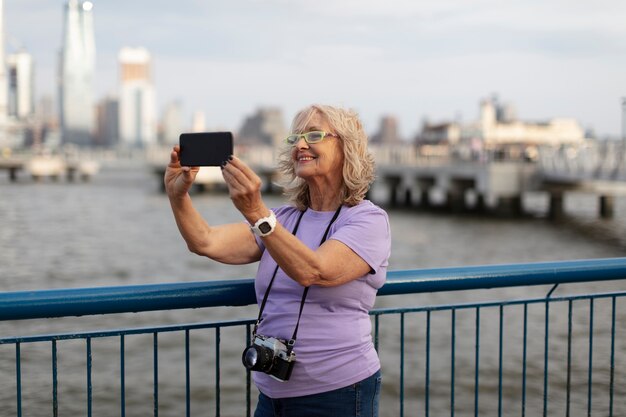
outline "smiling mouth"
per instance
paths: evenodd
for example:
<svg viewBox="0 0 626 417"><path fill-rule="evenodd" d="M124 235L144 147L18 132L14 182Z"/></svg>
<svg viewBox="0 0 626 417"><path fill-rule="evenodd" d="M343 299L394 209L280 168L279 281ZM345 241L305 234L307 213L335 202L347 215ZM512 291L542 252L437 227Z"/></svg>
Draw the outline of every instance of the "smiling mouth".
<svg viewBox="0 0 626 417"><path fill-rule="evenodd" d="M305 162L314 160L315 158L311 156L300 156L302 157L298 157L297 160L299 162Z"/></svg>

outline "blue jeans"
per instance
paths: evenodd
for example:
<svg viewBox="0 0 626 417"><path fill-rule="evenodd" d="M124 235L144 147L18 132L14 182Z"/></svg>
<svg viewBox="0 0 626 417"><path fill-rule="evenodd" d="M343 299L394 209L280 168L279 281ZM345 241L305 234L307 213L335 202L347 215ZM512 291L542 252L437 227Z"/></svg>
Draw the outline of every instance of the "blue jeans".
<svg viewBox="0 0 626 417"><path fill-rule="evenodd" d="M379 401L382 377L379 369L374 375L359 382L346 387L323 393L298 397L273 399L260 392L254 417L366 417L378 417Z"/></svg>

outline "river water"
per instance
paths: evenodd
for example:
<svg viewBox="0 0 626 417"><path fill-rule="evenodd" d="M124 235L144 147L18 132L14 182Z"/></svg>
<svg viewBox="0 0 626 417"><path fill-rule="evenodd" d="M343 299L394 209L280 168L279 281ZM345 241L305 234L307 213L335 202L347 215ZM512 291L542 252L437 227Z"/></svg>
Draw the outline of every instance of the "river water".
<svg viewBox="0 0 626 417"><path fill-rule="evenodd" d="M139 284L254 277L255 265L225 266L189 253L177 230L166 197L160 192L159 181L145 166L106 167L89 182L35 182L23 176L15 184L0 176L0 290L9 291ZM523 202L528 214L519 218L427 212L411 209L389 210L393 238L390 270L613 257L626 256L626 200L617 198L614 219L597 219L597 201L588 195L567 194L565 205L568 218L558 224L546 220L547 195L528 195ZM49 320L0 323L0 335L5 336L221 320L253 317L256 308L244 307ZM152 415L152 336L126 337L126 416ZM161 334L159 341L159 416L184 414L184 333ZM50 344L22 345L23 415L50 415ZM119 415L119 339L109 338L93 342L94 415ZM85 415L85 341L59 342L59 415ZM450 402L450 312L432 317L430 415L448 415ZM455 405L456 415L474 415L474 313L457 313ZM214 415L214 374L207 368L213 361L214 332L192 333L190 347L192 358L192 415ZM407 318L405 404L405 415L422 415L424 406L424 315ZM240 332L223 331L221 415L243 415L244 385L238 357L245 344ZM381 416L398 415L399 331L398 318L381 320L381 356L384 378ZM507 351L504 373L504 415L519 415L521 411L519 398L521 329L520 310L513 309L505 316L504 329ZM529 347L527 416L541 411L543 372L543 308L530 308ZM471 301L480 298L544 296L549 288L531 288L379 298L378 307ZM0 416L15 416L15 348L0 345ZM194 194L195 205L211 224L243 220L224 193ZM481 366L497 361L497 312L485 311L481 317ZM490 416L496 409L497 374L480 374L480 412ZM594 370L597 379L594 406L604 413L608 359L607 346L599 344L593 352L605 364ZM566 311L552 316L551 354L563 356L567 334ZM564 361L558 362L549 371L554 372L550 408L563 409ZM586 371L584 367L575 373L573 415L586 410ZM574 313L574 334L586 334L589 324L588 309L580 308ZM623 369L615 375L622 382L616 392L615 408L626 414ZM572 287L574 291L624 289L622 282ZM618 312L618 335L626 336L626 310ZM586 363L586 346L574 349L574 359ZM266 196L269 206L282 204L280 195Z"/></svg>

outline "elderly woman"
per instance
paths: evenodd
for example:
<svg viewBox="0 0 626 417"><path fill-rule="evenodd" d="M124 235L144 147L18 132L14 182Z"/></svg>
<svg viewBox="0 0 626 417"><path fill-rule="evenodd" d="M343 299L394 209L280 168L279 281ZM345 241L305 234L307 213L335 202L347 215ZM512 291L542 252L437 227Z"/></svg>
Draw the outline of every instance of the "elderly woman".
<svg viewBox="0 0 626 417"><path fill-rule="evenodd" d="M188 192L199 168L180 166L178 146L174 147L165 176L166 189L179 230L192 252L229 264L242 264L260 261L255 282L255 288L260 310L252 345L244 350L243 364L254 371L254 380L260 392L255 417L276 416L377 416L381 380L379 359L372 343L369 310L373 307L377 291L385 281L390 249L390 230L387 214L364 197L373 179L374 162L367 148L367 138L356 112L324 105L312 105L295 116L279 165L288 182L285 188L290 204L271 209L266 206L261 195L261 179L242 161L234 156L221 168L233 202L247 222L214 226L208 225L194 208Z"/></svg>

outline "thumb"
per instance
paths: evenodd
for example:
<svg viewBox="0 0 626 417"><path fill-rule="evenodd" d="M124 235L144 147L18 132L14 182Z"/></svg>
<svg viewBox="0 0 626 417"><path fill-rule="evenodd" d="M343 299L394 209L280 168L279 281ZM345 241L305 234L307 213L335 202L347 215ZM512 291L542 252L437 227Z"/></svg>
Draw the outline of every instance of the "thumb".
<svg viewBox="0 0 626 417"><path fill-rule="evenodd" d="M198 167L184 167L186 166L182 167L183 173L185 180L189 182L193 182L200 168Z"/></svg>

